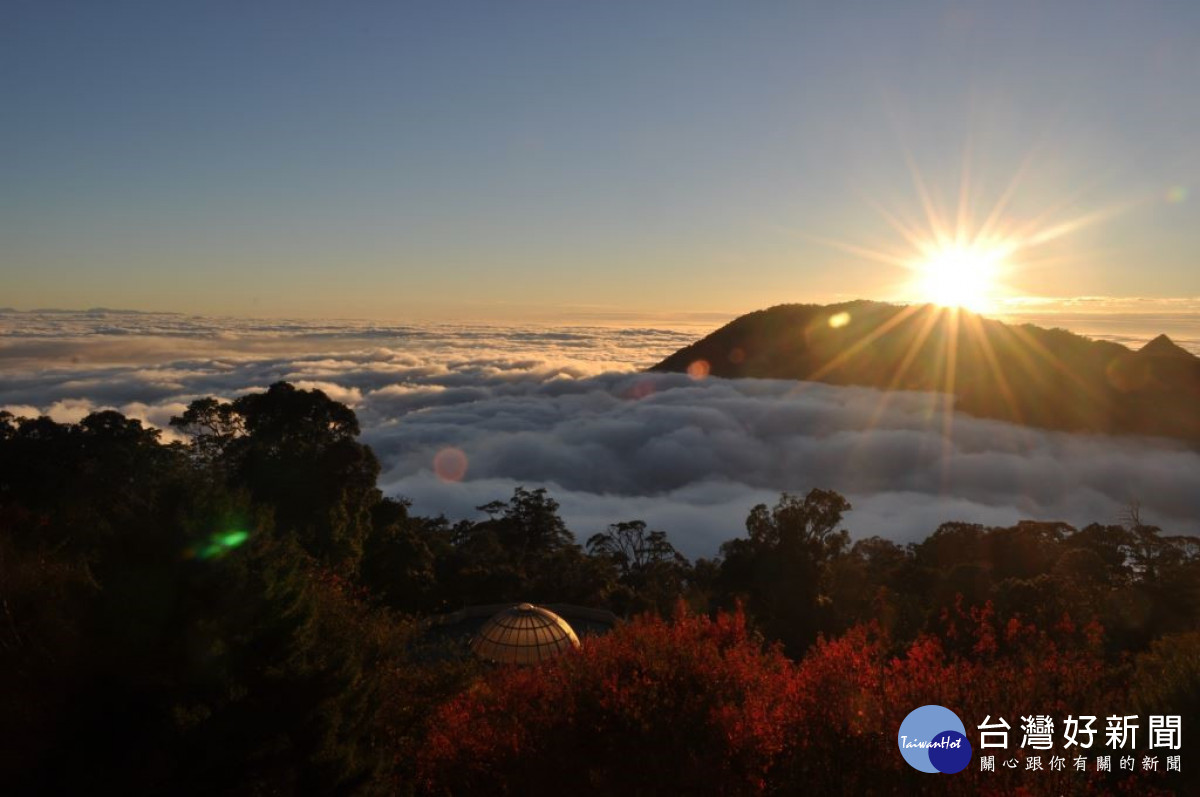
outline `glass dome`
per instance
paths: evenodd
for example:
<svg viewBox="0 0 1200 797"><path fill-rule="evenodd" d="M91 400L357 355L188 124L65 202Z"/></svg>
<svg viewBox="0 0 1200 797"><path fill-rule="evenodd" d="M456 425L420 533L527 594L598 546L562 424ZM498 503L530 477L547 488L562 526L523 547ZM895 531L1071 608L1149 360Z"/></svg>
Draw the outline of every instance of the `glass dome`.
<svg viewBox="0 0 1200 797"><path fill-rule="evenodd" d="M499 612L487 621L469 645L473 653L484 660L505 664L535 664L552 658L581 645L572 627L560 616L546 609L527 603L522 603Z"/></svg>

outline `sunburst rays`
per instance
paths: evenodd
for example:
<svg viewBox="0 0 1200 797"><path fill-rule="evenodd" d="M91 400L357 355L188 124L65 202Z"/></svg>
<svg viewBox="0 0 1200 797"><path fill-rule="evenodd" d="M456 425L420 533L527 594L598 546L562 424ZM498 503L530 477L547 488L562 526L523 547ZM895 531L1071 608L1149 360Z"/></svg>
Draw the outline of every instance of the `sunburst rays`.
<svg viewBox="0 0 1200 797"><path fill-rule="evenodd" d="M894 248L824 237L804 236L845 253L908 273L897 299L909 303L890 319L853 341L808 377L815 381L851 364L883 336L924 310L929 314L920 320L890 376L867 426L873 429L884 415L892 392L907 387L906 377L927 348L932 334L941 326L931 377L942 393L925 420L926 428L940 427L943 442L941 454L944 483L953 477L950 469L954 454L954 397L963 391L959 361L964 344L981 365L969 372L985 379L1009 414L1013 437L1025 438L1021 425L1024 421L1018 387L1048 367L1067 383L1086 392L1089 387L1037 339L1021 328L994 326L974 313L1000 310L1005 302L1021 295L1017 290L1023 266L1070 268L1081 264L1078 255L1040 251L1046 245L1118 215L1138 203L1128 203L1070 213L1094 185L1085 186L1023 219L1011 212L1027 178L1037 169L1034 152L1025 157L993 203L977 215L981 186L974 181L968 145L957 184L957 203L947 209L911 154L904 154L916 200L912 216L868 198L868 202L899 240Z"/></svg>

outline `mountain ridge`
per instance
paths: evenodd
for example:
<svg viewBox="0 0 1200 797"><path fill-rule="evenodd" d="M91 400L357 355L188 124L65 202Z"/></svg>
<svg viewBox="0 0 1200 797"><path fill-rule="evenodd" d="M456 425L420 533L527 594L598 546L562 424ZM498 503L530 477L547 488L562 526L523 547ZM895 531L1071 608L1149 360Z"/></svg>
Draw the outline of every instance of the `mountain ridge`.
<svg viewBox="0 0 1200 797"><path fill-rule="evenodd" d="M1200 443L1200 360L1162 334L1136 351L1118 343L1087 338L1063 329L1006 323L963 310L948 310L931 305L894 305L865 299L829 305L783 304L745 314L668 357L648 370L732 378L776 378L873 387L889 390L929 390L953 394L955 408L976 415L1046 429L1162 436Z"/></svg>
<svg viewBox="0 0 1200 797"><path fill-rule="evenodd" d="M1169 336L1164 333L1159 335L1138 349L1138 353L1156 356L1182 357L1195 358L1192 354L1171 340Z"/></svg>

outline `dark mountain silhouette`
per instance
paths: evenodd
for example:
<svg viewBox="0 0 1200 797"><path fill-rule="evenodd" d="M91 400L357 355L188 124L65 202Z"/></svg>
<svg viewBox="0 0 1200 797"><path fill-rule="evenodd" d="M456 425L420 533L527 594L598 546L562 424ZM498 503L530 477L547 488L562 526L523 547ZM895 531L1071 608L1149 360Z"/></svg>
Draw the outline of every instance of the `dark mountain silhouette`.
<svg viewBox="0 0 1200 797"><path fill-rule="evenodd" d="M51 307L22 310L11 307L0 307L0 313L8 314L53 315L156 315L175 316L183 314L178 312L136 310L132 309L112 308L100 306L83 309L73 308L55 308Z"/></svg>
<svg viewBox="0 0 1200 797"><path fill-rule="evenodd" d="M1143 355L1158 357L1170 357L1190 359L1196 359L1189 352L1176 344L1165 334L1161 334L1143 346L1138 352Z"/></svg>
<svg viewBox="0 0 1200 797"><path fill-rule="evenodd" d="M780 378L901 390L939 391L954 395L954 407L969 414L1051 429L1168 436L1200 444L1200 360L1162 335L1137 352L1114 342L1092 340L1064 330L1007 324L964 311L953 312L931 305L900 306L862 300L834 305L782 305L744 315L652 367L651 371L706 373L720 377Z"/></svg>

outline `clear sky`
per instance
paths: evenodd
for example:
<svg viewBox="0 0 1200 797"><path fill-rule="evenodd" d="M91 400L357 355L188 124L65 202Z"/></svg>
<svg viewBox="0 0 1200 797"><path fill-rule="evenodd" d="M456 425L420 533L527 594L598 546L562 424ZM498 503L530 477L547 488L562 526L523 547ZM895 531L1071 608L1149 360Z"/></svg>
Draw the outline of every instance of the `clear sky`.
<svg viewBox="0 0 1200 797"><path fill-rule="evenodd" d="M781 302L897 297L910 274L875 254L911 251L880 209L911 227L929 229L918 184L951 219L966 175L968 228L975 229L1020 174L996 225L1024 231L1004 273L1009 295L1200 297L1200 3L850 2L163 2L9 0L0 12L0 304L21 308L105 306L240 315L495 317L556 312L739 312Z"/></svg>

